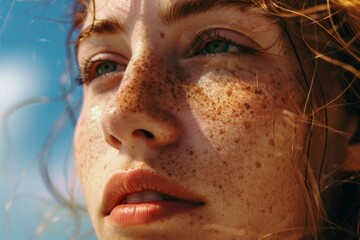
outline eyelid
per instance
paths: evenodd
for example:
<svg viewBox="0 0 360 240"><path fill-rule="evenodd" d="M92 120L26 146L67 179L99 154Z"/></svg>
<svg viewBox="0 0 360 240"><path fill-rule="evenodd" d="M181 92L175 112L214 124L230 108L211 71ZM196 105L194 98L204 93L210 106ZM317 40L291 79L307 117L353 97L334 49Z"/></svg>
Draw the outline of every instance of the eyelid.
<svg viewBox="0 0 360 240"><path fill-rule="evenodd" d="M232 42L236 43L245 47L251 48L255 50L261 52L262 48L258 43L242 33L234 30L223 28L210 27L210 28L203 29L197 32L193 40L190 45L190 56L186 56L191 58L191 53L193 53L193 51L197 46L201 45L202 38L204 35L209 35L209 36L213 35L220 39L227 39ZM210 36L208 40L216 40L214 36L214 39L209 39L211 38Z"/></svg>
<svg viewBox="0 0 360 240"><path fill-rule="evenodd" d="M123 66L126 67L128 60L123 56L117 53L111 52L101 52L103 53L96 54L89 58L84 60L79 63L80 72L83 79L83 83L88 83L97 78L98 77L92 77L93 74L94 76L93 70L94 66L101 63L105 61L111 61Z"/></svg>
<svg viewBox="0 0 360 240"><path fill-rule="evenodd" d="M113 61L121 64L121 62L127 62L126 58L123 56L117 53L111 52L103 52L94 55L86 60L80 63L80 66L85 67L87 67L86 64L91 62L108 61Z"/></svg>

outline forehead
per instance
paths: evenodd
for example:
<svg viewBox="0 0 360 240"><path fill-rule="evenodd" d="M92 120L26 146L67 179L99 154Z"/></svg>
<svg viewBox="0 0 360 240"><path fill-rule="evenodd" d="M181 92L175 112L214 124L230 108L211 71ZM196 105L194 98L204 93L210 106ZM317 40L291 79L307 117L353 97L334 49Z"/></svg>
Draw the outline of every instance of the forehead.
<svg viewBox="0 0 360 240"><path fill-rule="evenodd" d="M114 33L115 31L126 32L132 32L132 28L139 22L137 26L147 24L153 29L161 27L168 27L183 20L194 16L198 16L196 23L205 23L210 22L214 23L220 21L218 18L221 17L223 23L236 22L236 19L243 21L244 23L249 21L256 22L258 26L268 26L270 22L274 23L273 18L267 12L256 6L255 0L150 0L105 0L92 0L88 9L86 17L79 20L76 25L82 29L76 45L86 37L100 33ZM241 17L244 12L251 12L256 19ZM235 14L232 18L227 19L230 13ZM223 14L215 18L213 14ZM247 29L251 32L253 30Z"/></svg>
<svg viewBox="0 0 360 240"><path fill-rule="evenodd" d="M100 0L94 0L96 18L99 19L104 18L109 15L113 15L115 14L120 18L127 18L131 15L148 14L153 13L158 13L158 15L169 10L176 11L190 12L193 8L199 9L203 11L210 10L216 10L216 8L229 7L229 8L233 7L235 8L241 5L247 5L251 4L253 5L255 1L251 0L150 0L106 0L108 1ZM94 10L94 6L92 4L91 9Z"/></svg>
<svg viewBox="0 0 360 240"><path fill-rule="evenodd" d="M94 2L97 6L100 6L111 5L120 7L125 10L130 10L131 8L144 9L145 7L154 6L161 8L169 6L176 4L187 4L188 6L192 5L193 6L206 5L204 4L213 5L219 5L231 3L235 4L238 3L254 3L257 1L251 0L150 0L152 1L146 0L105 0L107 1L101 0L96 0L90 2Z"/></svg>

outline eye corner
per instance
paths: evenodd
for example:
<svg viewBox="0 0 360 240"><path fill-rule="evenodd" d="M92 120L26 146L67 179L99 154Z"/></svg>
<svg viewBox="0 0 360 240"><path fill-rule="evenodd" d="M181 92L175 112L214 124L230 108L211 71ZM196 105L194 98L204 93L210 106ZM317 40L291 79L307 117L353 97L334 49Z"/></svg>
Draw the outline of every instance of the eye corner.
<svg viewBox="0 0 360 240"><path fill-rule="evenodd" d="M81 86L85 84L86 84L86 80L85 79L82 75L83 74L77 74L79 75L75 76L74 80L77 86Z"/></svg>

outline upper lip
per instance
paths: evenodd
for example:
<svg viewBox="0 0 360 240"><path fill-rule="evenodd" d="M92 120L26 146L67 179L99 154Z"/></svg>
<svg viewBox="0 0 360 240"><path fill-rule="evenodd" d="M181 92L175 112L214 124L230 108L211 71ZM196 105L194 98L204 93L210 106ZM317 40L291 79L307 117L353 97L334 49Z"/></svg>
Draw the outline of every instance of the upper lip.
<svg viewBox="0 0 360 240"><path fill-rule="evenodd" d="M113 175L108 181L105 186L103 197L103 213L108 216L114 208L118 205L122 203L125 198L129 195L133 193L141 192L146 191L152 191L157 192L174 197L180 201L185 201L190 202L196 204L204 204L203 198L199 195L193 192L182 185L172 180L167 177L144 170L135 170L127 172L118 172Z"/></svg>

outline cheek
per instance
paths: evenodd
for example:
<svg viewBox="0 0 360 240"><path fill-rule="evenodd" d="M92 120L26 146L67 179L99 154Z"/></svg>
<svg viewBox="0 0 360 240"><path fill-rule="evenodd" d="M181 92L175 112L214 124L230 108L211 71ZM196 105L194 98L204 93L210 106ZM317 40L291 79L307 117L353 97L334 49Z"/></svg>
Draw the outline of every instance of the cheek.
<svg viewBox="0 0 360 240"><path fill-rule="evenodd" d="M269 219L277 219L276 227L287 226L303 226L306 211L303 199L303 189L295 172L297 167L295 158L296 154L292 149L294 127L281 119L268 118L263 121L255 120L250 123L252 127L247 129L246 127L238 128L234 126L225 126L215 122L203 132L209 136L208 150L209 154L197 157L202 161L195 162L199 182L206 183L205 187L211 200L211 205L218 222L226 221L230 226L234 224L236 228L248 227L255 232L274 232L274 225L269 223Z"/></svg>
<svg viewBox="0 0 360 240"><path fill-rule="evenodd" d="M299 217L297 224L303 223L303 218L297 214L305 209L299 207L301 196L301 188L294 173L294 168L301 159L298 155L297 148L301 151L302 147L298 145L303 136L295 134L300 126L297 116L301 115L300 108L305 95L296 89L298 79L290 79L285 72L278 69L259 69L259 71L253 71L230 74L222 72L214 72L203 76L197 84L186 86L187 100L201 133L207 140L207 156L200 153L198 159L208 159L203 163L198 163L197 169L200 182L207 182L211 187L211 194L215 200L214 209L220 210L219 216L225 213L233 218L233 222L239 221L243 223L250 222L259 222L259 226L265 226L269 224L261 220L266 216L267 221L271 215L290 221L286 216ZM231 211L240 213L232 215ZM203 144L197 148L203 148Z"/></svg>
<svg viewBox="0 0 360 240"><path fill-rule="evenodd" d="M99 156L106 156L106 152L103 143L102 145L103 139L98 117L96 115L96 111L99 110L99 106L87 107L84 105L82 112L77 124L75 133L74 138L74 149L77 172L79 174L85 196L90 203L89 197L99 195L97 194L92 194L96 192L96 189L100 189L101 178L102 178L100 173L99 168L104 169L101 159L104 158Z"/></svg>
<svg viewBox="0 0 360 240"><path fill-rule="evenodd" d="M220 122L227 125L235 125L240 126L244 125L245 128L251 128L251 123L254 119L273 118L275 114L284 110L292 112L296 114L300 114L301 104L304 93L299 93L299 89L296 88L297 83L297 79L290 78L286 73L277 69L265 69L254 71L245 71L241 70L230 73L226 71L213 71L201 77L198 83L194 84L189 84L185 86L186 97L192 111L200 119Z"/></svg>
<svg viewBox="0 0 360 240"><path fill-rule="evenodd" d="M102 152L101 148L96 144L102 136L98 122L91 119L91 118L86 110L83 110L76 127L76 130L74 140L76 159L77 164L79 172L86 172L84 168L90 168L92 166L88 164L94 161L94 157L93 153L98 151Z"/></svg>
<svg viewBox="0 0 360 240"><path fill-rule="evenodd" d="M255 71L236 70L230 74L225 71L215 71L202 77L197 84L186 86L187 101L201 131L212 144L212 147L218 151L220 156L223 151L246 154L248 159L269 158L283 154L293 143L299 144L300 137L294 138L298 126L302 123L301 111L305 94L297 88L300 76L274 68L259 68Z"/></svg>

